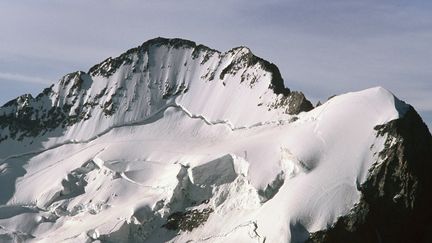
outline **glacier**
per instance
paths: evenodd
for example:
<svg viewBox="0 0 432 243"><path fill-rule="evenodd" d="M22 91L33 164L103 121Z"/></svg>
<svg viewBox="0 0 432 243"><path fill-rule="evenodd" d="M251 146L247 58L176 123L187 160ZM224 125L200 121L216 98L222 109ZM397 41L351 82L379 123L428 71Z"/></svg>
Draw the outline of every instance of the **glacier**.
<svg viewBox="0 0 432 243"><path fill-rule="evenodd" d="M380 136L375 127L403 117L410 107L381 86L336 96L314 108L303 94L286 88L276 66L256 56L246 47L235 48L224 53L185 40L156 38L115 58L109 58L87 71L68 74L35 98L25 95L5 104L0 111L0 241L57 242L306 242L310 233L329 228L340 217L349 213L361 199L360 187L367 179L372 167L384 160L379 154L387 144L387 135Z"/></svg>

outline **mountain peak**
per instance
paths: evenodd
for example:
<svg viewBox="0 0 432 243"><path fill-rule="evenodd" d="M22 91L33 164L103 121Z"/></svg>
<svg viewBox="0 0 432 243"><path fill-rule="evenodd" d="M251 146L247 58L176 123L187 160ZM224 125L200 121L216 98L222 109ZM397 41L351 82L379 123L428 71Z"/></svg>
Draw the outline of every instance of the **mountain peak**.
<svg viewBox="0 0 432 243"><path fill-rule="evenodd" d="M21 139L41 133L65 129L83 139L99 134L115 126L138 122L151 116L168 106L180 105L191 112L206 117L211 120L227 120L235 126L250 126L256 123L287 119L291 116L312 109L312 105L301 92L292 92L287 88L276 65L254 55L249 48L241 46L223 53L191 41L177 38L171 39L159 37L147 41L135 48L129 50L115 58L110 57L91 68L88 72L78 71L66 75L53 86L45 90L29 103L25 113L21 114L22 109L0 109L0 115L11 116L17 125L9 136ZM91 131L81 135L74 127L91 126ZM244 109L259 111L260 117L243 114ZM32 116L34 128L30 129L26 124L27 116Z"/></svg>
<svg viewBox="0 0 432 243"><path fill-rule="evenodd" d="M203 45L198 45L194 42L189 40L177 38L168 38L158 37L146 41L141 45L137 47L129 49L129 50L119 56L115 58L110 57L98 64L90 68L89 73L93 75L98 75L109 76L121 65L130 62L130 57L133 55L141 55L149 51L150 48L157 48L163 46L169 48L180 49L178 48L196 49L197 52L204 50L214 52L219 52ZM99 70L105 68L104 72Z"/></svg>

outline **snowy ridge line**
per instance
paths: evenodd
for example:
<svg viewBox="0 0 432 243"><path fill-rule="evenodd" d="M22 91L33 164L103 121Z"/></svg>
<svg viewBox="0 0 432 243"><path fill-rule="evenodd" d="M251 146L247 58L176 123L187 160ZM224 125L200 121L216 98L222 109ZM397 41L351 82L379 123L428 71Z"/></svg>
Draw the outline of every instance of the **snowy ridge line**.
<svg viewBox="0 0 432 243"><path fill-rule="evenodd" d="M185 107L180 104L175 103L167 106L178 108L182 111L188 116L193 119L200 119L204 121L207 125L226 125L232 131L234 131L248 129L262 126L274 124L279 124L283 123L287 121L289 122L289 120L268 121L264 122L260 122L253 124L249 126L242 126L236 127L228 120L221 120L211 121L202 115L196 115L187 110Z"/></svg>
<svg viewBox="0 0 432 243"><path fill-rule="evenodd" d="M112 130L118 128L133 126L144 125L152 118L160 113L165 111L169 108L175 108L179 109L183 112L189 117L193 119L201 119L205 123L210 126L215 125L225 125L232 131L248 129L274 124L282 124L290 120L267 121L265 122L259 122L255 124L249 126L245 126L235 127L230 121L226 120L222 120L210 121L202 115L196 115L187 110L185 107L180 104L174 103L165 105L151 115L144 119L140 121L135 121L127 122L123 124L119 125L114 125L108 128L96 135L85 140L77 141L73 139L65 141L61 143L53 145L47 148L40 150L11 155L4 158L0 158L0 165L11 159L18 158L31 155L36 155L65 145L74 144L83 144L91 142L100 137L108 133Z"/></svg>

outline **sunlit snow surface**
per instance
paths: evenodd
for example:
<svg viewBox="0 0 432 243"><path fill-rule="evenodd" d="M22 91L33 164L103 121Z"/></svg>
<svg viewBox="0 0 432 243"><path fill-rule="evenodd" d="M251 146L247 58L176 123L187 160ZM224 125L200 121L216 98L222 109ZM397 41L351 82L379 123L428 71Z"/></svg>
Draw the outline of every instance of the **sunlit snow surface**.
<svg viewBox="0 0 432 243"><path fill-rule="evenodd" d="M124 116L106 119L96 115L86 123L76 125L57 138L41 138L42 149L29 145L23 148L12 142L0 144L0 180L2 184L0 214L0 242L21 239L37 242L90 242L98 239L116 242L165 242L301 242L312 232L328 227L340 216L347 213L361 197L357 187L366 179L369 167L377 160L385 138L377 137L374 127L400 117L405 107L382 87L337 96L311 111L294 116L285 115L277 110L271 111L256 106L257 99L277 99L276 95L267 93L268 81L255 88L237 86L220 88L214 83L199 83L190 85L188 93L152 107L140 104L145 99L130 103L130 110L144 109L143 112L127 112L127 104L122 104ZM168 216L178 211L211 209L213 210L206 221L191 231L173 231L163 227ZM184 56L174 56L178 63L185 63ZM119 71L112 80L125 80L117 77L125 74ZM186 80L198 80L201 73L195 71L195 77ZM94 81L94 86L103 83Z"/></svg>

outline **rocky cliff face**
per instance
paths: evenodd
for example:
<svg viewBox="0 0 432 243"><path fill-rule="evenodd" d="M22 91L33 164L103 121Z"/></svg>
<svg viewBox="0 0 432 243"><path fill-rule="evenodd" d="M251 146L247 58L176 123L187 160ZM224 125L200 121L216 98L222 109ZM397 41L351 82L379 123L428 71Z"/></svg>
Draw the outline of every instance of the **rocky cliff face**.
<svg viewBox="0 0 432 243"><path fill-rule="evenodd" d="M432 242L432 195L431 191L432 185L432 138L427 127L412 106L410 107L404 116L389 123L375 127L378 136L386 136L385 148L379 154L379 159L370 169L366 182L358 187L362 194L361 200L351 211L348 215L339 218L335 224L328 229L313 233L307 242L398 242L402 243L417 242Z"/></svg>

